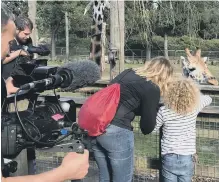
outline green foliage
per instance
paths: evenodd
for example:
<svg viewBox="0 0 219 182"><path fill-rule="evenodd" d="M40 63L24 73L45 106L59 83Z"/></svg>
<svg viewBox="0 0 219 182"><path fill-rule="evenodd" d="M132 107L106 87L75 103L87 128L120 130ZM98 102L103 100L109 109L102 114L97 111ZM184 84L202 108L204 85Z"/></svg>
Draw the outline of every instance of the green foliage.
<svg viewBox="0 0 219 182"><path fill-rule="evenodd" d="M209 9L205 8L208 9L202 13L202 19L201 23L202 27L201 32L203 37L208 39L209 38L217 38L217 36L219 33L219 19L215 17L219 17L218 6L219 6L219 2L215 2L213 7L208 7Z"/></svg>
<svg viewBox="0 0 219 182"><path fill-rule="evenodd" d="M4 2L11 11L12 11L15 16L23 15L28 16L28 5L27 1L19 0L15 1L4 1Z"/></svg>
<svg viewBox="0 0 219 182"><path fill-rule="evenodd" d="M125 38L126 48L139 49L144 49L148 43L152 45L152 49L163 50L163 39L164 33L168 34L168 49L183 49L186 47L193 49L196 47L200 47L204 50L219 50L218 38L219 30L219 10L218 12L219 5L218 1L174 1L163 1L159 0L155 1L150 1L136 0L134 1L125 1ZM89 49L92 20L92 8L83 16L84 10L88 3L88 1L37 1L37 26L39 33L39 38L51 38L53 32L57 46L65 47L65 12L68 11L69 22L70 48L82 48ZM20 0L18 1L4 1L8 6L16 15L23 14L27 15L28 9L27 0L24 1Z"/></svg>
<svg viewBox="0 0 219 182"><path fill-rule="evenodd" d="M168 49L171 50L184 50L187 46L187 48L195 50L198 47L202 49L202 51L219 51L219 39L206 40L199 38L194 38L187 36L183 36L181 37L168 37ZM160 36L154 36L152 41L153 43L153 49L156 50L163 50L164 48L164 38Z"/></svg>
<svg viewBox="0 0 219 182"><path fill-rule="evenodd" d="M154 47L158 47L153 44L151 39L153 35L164 36L164 34L177 37L182 36L189 36L189 38L182 39L182 40L186 46L194 46L199 45L203 42L198 40L198 41L190 40L200 36L205 39L210 38L217 38L219 31L219 22L218 15L219 1L213 1L212 2L206 1L200 1L202 2L187 0L189 1L155 1L150 1L136 0L132 2L125 2L126 8L125 20L126 22L126 43L134 42L138 41L138 45L141 42L143 48L148 43L152 43ZM159 44L159 47L164 46ZM154 6L155 3L158 6Z"/></svg>
<svg viewBox="0 0 219 182"><path fill-rule="evenodd" d="M158 34L163 36L164 34L171 35L180 35L178 34L184 35L195 36L197 33L199 29L200 19L200 12L198 11L198 7L199 7L197 3L189 0L190 1L163 1L159 2L159 5L157 11L157 16L156 27L155 32Z"/></svg>
<svg viewBox="0 0 219 182"><path fill-rule="evenodd" d="M142 44L144 46L151 42L152 35L154 28L155 16L155 12L152 5L153 3L149 1L137 0L135 1L126 1L125 4L126 7L124 8L126 9L125 13L126 29L126 36L127 38L131 38L132 35L136 36L137 35L139 37Z"/></svg>
<svg viewBox="0 0 219 182"><path fill-rule="evenodd" d="M38 2L37 11L37 23L40 35L45 37L45 33L49 33L56 30L56 34L58 38L58 42L57 40L58 45L65 45L65 12L68 12L69 24L69 31L70 39L70 45L73 40L72 37L76 37L81 38L87 37L89 33L92 21L91 16L87 15L83 15L87 2L73 1L45 1L43 2Z"/></svg>
<svg viewBox="0 0 219 182"><path fill-rule="evenodd" d="M44 34L53 31L58 31L58 29L62 24L63 26L64 15L63 6L63 2L59 1L41 1L37 2L37 17L36 22L37 20L37 25L38 31L42 34Z"/></svg>

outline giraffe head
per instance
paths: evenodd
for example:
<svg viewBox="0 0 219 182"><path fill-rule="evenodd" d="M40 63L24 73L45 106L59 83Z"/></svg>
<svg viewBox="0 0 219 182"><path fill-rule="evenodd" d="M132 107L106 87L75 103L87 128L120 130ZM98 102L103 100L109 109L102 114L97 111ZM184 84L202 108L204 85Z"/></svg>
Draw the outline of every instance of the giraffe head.
<svg viewBox="0 0 219 182"><path fill-rule="evenodd" d="M183 71L184 75L190 77L195 80L201 83L207 83L213 85L218 85L218 81L216 79L209 70L206 63L207 59L205 56L205 58L201 57L201 49L197 49L194 54L194 55L191 54L189 49L187 48L186 47L185 52L188 58L184 58L182 55L181 58L183 67Z"/></svg>

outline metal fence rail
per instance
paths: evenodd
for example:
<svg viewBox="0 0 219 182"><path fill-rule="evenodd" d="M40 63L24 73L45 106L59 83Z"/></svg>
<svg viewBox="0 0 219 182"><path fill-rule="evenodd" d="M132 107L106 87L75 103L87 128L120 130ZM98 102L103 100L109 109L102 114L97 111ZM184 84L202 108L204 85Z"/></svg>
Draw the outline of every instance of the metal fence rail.
<svg viewBox="0 0 219 182"><path fill-rule="evenodd" d="M125 62L128 63L141 63L146 60L147 56L147 52L145 48L145 50L139 49L126 49L124 55L125 53ZM80 57L84 57L84 58L88 59L90 53L89 50L85 49L72 48L70 51L70 60ZM208 57L209 62L210 61L214 61L219 62L219 51L202 51L202 56L204 57ZM179 59L181 55L182 56L186 56L185 51L186 50L168 50L168 56L173 59ZM56 47L56 58L59 60L65 60L66 56L65 47ZM152 50L150 55L152 59L153 58L159 56L164 56L164 50ZM108 59L107 50L106 51L106 60Z"/></svg>
<svg viewBox="0 0 219 182"><path fill-rule="evenodd" d="M219 116L210 114L200 114L197 120L197 152L199 160L196 165L195 172L194 181L200 181L201 178L203 182L204 181L219 181L219 139ZM133 182L138 182L159 181L159 166L160 168L159 159L160 152L159 147L159 135L158 133L146 135L141 134L139 127L139 117L136 117L133 122L135 137L135 158L134 162L135 164L134 171ZM46 171L51 169L59 165L64 154L65 153L52 153L47 154L39 152L37 155L37 171L38 173ZM94 160L92 158L91 163L91 167L87 177L82 181L87 182L98 181L98 170ZM52 158L48 158L48 156L53 156Z"/></svg>

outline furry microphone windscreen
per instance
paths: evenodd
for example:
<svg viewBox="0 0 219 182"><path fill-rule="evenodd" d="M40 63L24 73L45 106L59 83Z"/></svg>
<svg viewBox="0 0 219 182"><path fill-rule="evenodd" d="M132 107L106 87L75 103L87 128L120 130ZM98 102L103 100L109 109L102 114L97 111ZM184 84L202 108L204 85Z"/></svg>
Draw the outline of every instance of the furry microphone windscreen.
<svg viewBox="0 0 219 182"><path fill-rule="evenodd" d="M72 82L69 87L65 88L64 90L68 91L72 91L85 86L94 84L95 82L101 78L101 74L99 66L94 62L92 61L80 61L76 62L71 62L64 65L59 68L65 68L71 71L73 76L73 78Z"/></svg>

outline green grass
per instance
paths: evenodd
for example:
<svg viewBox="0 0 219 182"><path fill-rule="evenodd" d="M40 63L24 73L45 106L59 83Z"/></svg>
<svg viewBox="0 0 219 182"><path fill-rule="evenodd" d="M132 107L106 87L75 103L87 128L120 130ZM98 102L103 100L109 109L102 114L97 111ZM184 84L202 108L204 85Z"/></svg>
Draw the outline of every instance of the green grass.
<svg viewBox="0 0 219 182"><path fill-rule="evenodd" d="M219 82L219 65L216 66L210 65L208 67L211 72L216 78Z"/></svg>

